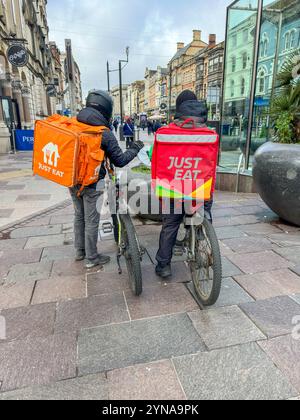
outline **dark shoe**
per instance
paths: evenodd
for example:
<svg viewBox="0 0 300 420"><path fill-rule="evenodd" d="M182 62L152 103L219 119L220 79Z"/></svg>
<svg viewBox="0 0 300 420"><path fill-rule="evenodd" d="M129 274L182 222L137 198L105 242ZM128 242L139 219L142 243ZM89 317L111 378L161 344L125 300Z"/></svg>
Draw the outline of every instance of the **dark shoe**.
<svg viewBox="0 0 300 420"><path fill-rule="evenodd" d="M90 269L94 268L98 266L102 266L110 262L111 260L112 259L108 256L103 255L99 255L95 260L87 260L85 265L86 269Z"/></svg>
<svg viewBox="0 0 300 420"><path fill-rule="evenodd" d="M76 254L75 261L79 262L84 260L86 256L85 253L85 251L81 250L76 250Z"/></svg>
<svg viewBox="0 0 300 420"><path fill-rule="evenodd" d="M170 277L172 277L171 265L170 264L168 265L163 267L159 265L157 265L156 270L156 274L160 277L164 279L166 279Z"/></svg>

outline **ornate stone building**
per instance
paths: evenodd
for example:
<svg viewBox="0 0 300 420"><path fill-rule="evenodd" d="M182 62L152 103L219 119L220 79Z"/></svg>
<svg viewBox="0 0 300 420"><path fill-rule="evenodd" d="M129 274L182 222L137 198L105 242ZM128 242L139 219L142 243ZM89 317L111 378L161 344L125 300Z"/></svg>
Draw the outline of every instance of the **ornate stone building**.
<svg viewBox="0 0 300 420"><path fill-rule="evenodd" d="M0 154L11 150L12 130L16 128L33 128L35 120L44 118L56 112L59 99L58 93L62 93L63 70L59 64L58 53L53 47L49 46L47 15L46 10L47 0L0 0ZM15 67L8 61L7 50L13 43L21 44L26 48L28 56L28 63L22 67Z"/></svg>

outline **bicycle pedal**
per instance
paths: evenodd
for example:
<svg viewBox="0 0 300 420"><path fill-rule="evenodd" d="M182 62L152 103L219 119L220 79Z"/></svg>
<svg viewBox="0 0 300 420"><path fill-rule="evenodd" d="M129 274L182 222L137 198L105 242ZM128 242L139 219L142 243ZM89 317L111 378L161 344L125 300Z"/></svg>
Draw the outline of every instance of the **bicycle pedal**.
<svg viewBox="0 0 300 420"><path fill-rule="evenodd" d="M104 234L109 234L113 232L113 228L114 229L112 224L108 222L104 223L102 225L102 230Z"/></svg>
<svg viewBox="0 0 300 420"><path fill-rule="evenodd" d="M174 248L173 255L179 257L184 255L184 251L183 247L181 247L175 246Z"/></svg>

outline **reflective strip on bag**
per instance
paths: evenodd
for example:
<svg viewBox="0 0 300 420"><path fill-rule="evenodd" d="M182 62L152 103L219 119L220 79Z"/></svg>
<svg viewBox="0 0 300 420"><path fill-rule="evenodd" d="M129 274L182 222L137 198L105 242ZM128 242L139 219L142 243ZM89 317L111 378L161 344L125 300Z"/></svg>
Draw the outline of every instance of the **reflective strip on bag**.
<svg viewBox="0 0 300 420"><path fill-rule="evenodd" d="M157 141L164 143L180 142L183 143L208 143L212 144L216 143L218 139L218 135L176 135L162 134L158 134L157 137Z"/></svg>

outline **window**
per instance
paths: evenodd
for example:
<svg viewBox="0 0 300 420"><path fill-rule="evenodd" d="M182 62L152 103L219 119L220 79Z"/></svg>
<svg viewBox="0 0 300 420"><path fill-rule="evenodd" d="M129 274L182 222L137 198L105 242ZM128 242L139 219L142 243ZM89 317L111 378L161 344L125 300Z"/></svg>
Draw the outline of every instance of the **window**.
<svg viewBox="0 0 300 420"><path fill-rule="evenodd" d="M11 6L12 14L14 25L16 25L16 14L14 0L11 0Z"/></svg>
<svg viewBox="0 0 300 420"><path fill-rule="evenodd" d="M290 48L290 32L287 32L285 35L285 50L291 49Z"/></svg>
<svg viewBox="0 0 300 420"><path fill-rule="evenodd" d="M243 77L241 80L241 96L244 96L245 94L245 80Z"/></svg>
<svg viewBox="0 0 300 420"><path fill-rule="evenodd" d="M292 30L290 34L290 47L291 49L296 47L296 31L294 30Z"/></svg>
<svg viewBox="0 0 300 420"><path fill-rule="evenodd" d="M248 59L248 55L246 52L242 54L242 65L243 69L246 69L247 67Z"/></svg>
<svg viewBox="0 0 300 420"><path fill-rule="evenodd" d="M248 29L247 29L243 31L243 42L246 43L248 42L248 33L249 35Z"/></svg>
<svg viewBox="0 0 300 420"><path fill-rule="evenodd" d="M237 35L233 35L232 40L232 47L236 47L237 45Z"/></svg>
<svg viewBox="0 0 300 420"><path fill-rule="evenodd" d="M234 80L231 80L230 85L230 93L231 97L234 97L235 93L235 84Z"/></svg>
<svg viewBox="0 0 300 420"><path fill-rule="evenodd" d="M261 94L265 93L266 81L266 75L264 70L261 70L258 75L258 90L260 94Z"/></svg>
<svg viewBox="0 0 300 420"><path fill-rule="evenodd" d="M233 74L236 70L236 57L232 57L232 72Z"/></svg>

